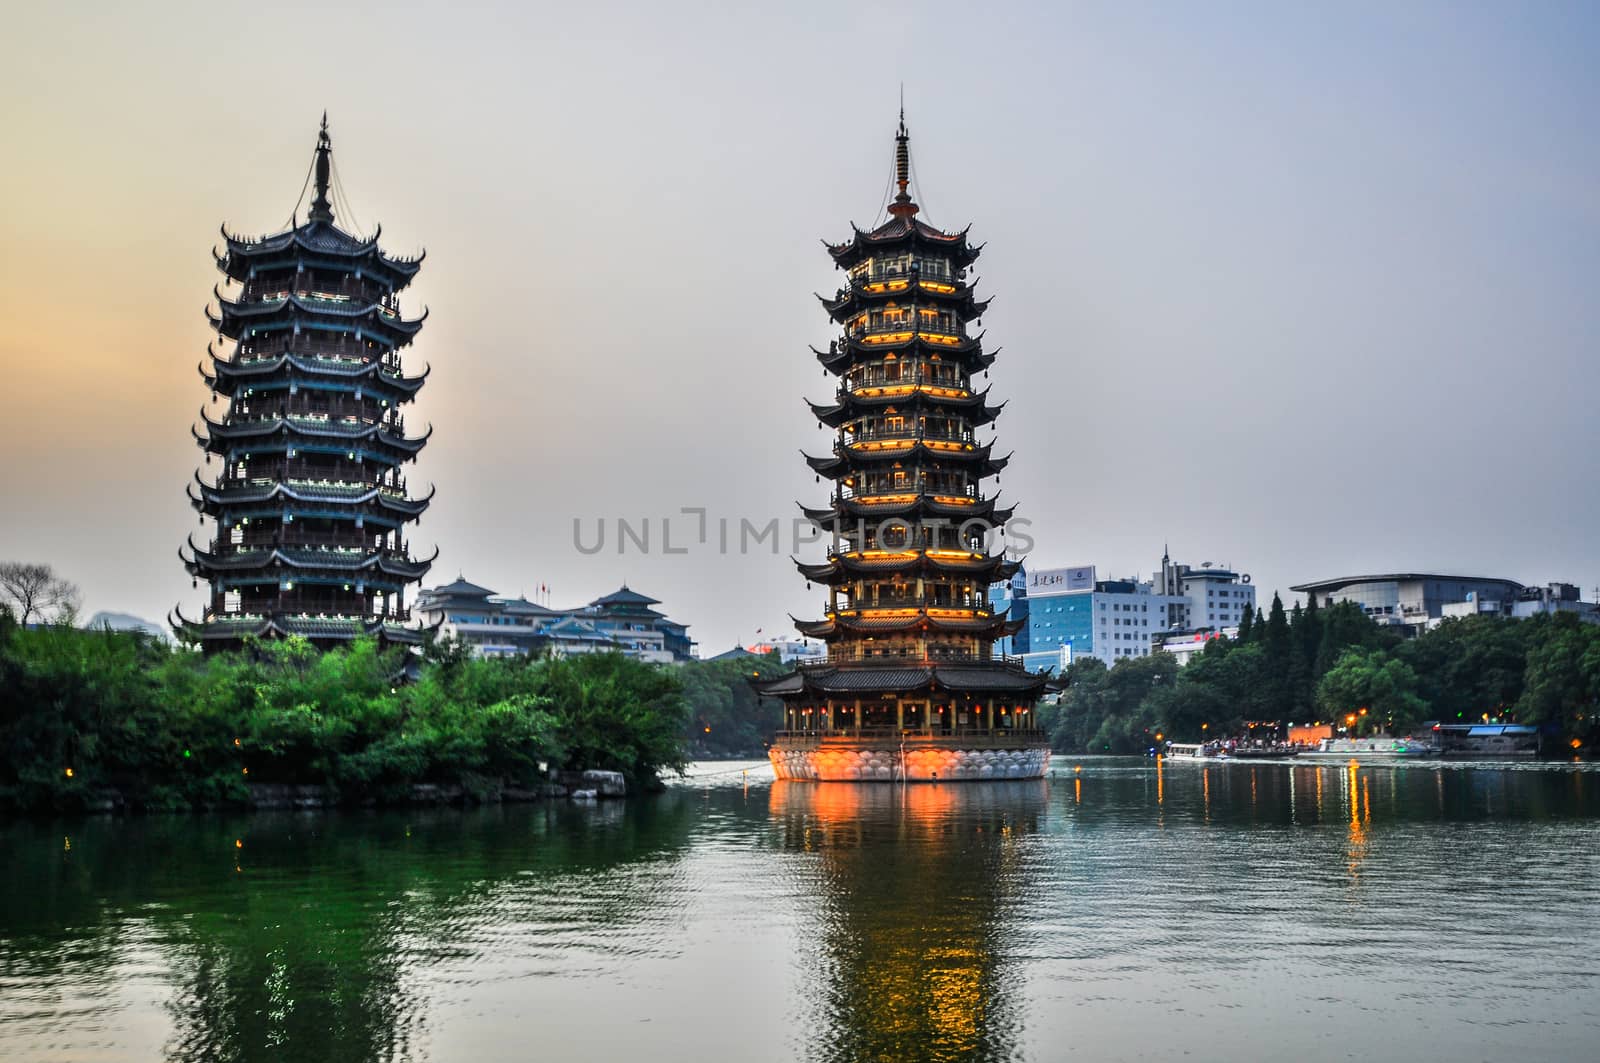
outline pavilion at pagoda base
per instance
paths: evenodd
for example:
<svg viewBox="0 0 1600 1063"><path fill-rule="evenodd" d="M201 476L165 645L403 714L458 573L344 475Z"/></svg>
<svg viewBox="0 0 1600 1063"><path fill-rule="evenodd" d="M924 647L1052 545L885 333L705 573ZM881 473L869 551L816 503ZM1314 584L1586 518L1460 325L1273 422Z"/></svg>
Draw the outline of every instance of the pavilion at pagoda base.
<svg viewBox="0 0 1600 1063"><path fill-rule="evenodd" d="M768 752L777 778L828 781L963 781L1037 779L1047 774L1050 752L1048 734L1033 726L1033 707L1046 682L1045 676L1029 673L1015 660L989 659L980 661L863 663L830 661L801 665L794 673L754 684L759 691L785 701L785 721Z"/></svg>
<svg viewBox="0 0 1600 1063"><path fill-rule="evenodd" d="M913 781L974 781L1036 779L1045 777L1050 757L1048 737L1040 731L1021 730L974 734L913 734L870 737L846 734L780 733L768 751L776 777L782 780L886 782Z"/></svg>

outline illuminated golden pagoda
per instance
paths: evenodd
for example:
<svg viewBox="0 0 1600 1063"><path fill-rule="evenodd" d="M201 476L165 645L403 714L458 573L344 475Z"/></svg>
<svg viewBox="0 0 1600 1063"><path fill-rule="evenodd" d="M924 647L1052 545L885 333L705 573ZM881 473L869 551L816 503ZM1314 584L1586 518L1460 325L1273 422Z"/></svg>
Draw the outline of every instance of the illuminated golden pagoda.
<svg viewBox="0 0 1600 1063"><path fill-rule="evenodd" d="M1030 725L1044 679L993 653L994 642L1016 630L1016 623L991 607L987 588L1012 576L1020 564L991 549L991 541L1013 512L984 493L983 483L1008 463L976 435L1001 412L972 381L995 361L969 329L987 308L969 286L968 271L981 249L968 243L967 231L946 232L923 222L910 194L909 136L902 116L896 139L895 178L898 189L883 225L827 249L847 284L822 304L844 333L817 357L840 382L834 402L810 405L820 422L838 431L832 454L805 460L834 486L827 507L801 509L833 538L826 561L798 566L808 580L828 587L826 616L796 625L803 634L827 641L828 659L760 687L785 702L785 724L770 755L779 778L849 779L1020 778L1042 776L1048 761L1048 741Z"/></svg>

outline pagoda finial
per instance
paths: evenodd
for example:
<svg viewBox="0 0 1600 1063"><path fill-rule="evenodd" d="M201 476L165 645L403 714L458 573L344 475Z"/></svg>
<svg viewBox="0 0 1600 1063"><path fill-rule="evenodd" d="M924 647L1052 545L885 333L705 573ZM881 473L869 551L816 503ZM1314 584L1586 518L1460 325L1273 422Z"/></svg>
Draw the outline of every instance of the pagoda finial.
<svg viewBox="0 0 1600 1063"><path fill-rule="evenodd" d="M332 206L328 197L331 161L331 141L328 131L326 109L322 118L315 155L315 182L316 192L309 215L310 222L332 222L334 217Z"/></svg>
<svg viewBox="0 0 1600 1063"><path fill-rule="evenodd" d="M899 218L909 218L918 213L919 208L909 195L908 188L910 179L909 160L909 133L905 122L902 84L899 123L896 138L896 183L898 191L888 209L891 216Z"/></svg>

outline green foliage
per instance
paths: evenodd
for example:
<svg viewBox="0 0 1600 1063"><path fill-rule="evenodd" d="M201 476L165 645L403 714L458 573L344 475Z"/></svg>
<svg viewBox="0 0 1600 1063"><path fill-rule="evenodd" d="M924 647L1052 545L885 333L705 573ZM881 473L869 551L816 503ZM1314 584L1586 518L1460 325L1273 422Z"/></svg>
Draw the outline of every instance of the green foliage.
<svg viewBox="0 0 1600 1063"><path fill-rule="evenodd" d="M1398 734L1431 718L1451 722L1487 717L1554 726L1566 737L1594 742L1600 726L1600 626L1582 623L1570 613L1519 621L1487 616L1450 620L1408 642L1380 627L1351 602L1319 610L1313 602L1287 613L1275 595L1268 617L1247 618L1235 642L1217 638L1179 671L1160 656L1124 659L1109 669L1095 659L1080 660L1068 671L1069 690L1039 717L1060 751L1125 753L1148 749L1156 732L1176 741L1200 741L1240 733L1249 721L1309 722L1358 716L1358 731L1386 728Z"/></svg>
<svg viewBox="0 0 1600 1063"><path fill-rule="evenodd" d="M1356 716L1357 731L1381 728L1392 733L1403 733L1422 721L1428 705L1418 694L1420 682L1416 672L1407 664L1381 649L1353 648L1345 651L1333 668L1321 678L1317 688L1318 703L1327 717L1335 720Z"/></svg>
<svg viewBox="0 0 1600 1063"><path fill-rule="evenodd" d="M64 627L22 629L0 609L0 807L71 810L91 807L113 793L140 808L206 807L245 803L250 783L320 784L345 801L399 799L416 783L458 784L477 794L506 783L532 786L542 779L538 767L621 770L635 786L651 786L660 772L682 767L688 709L675 670L609 654L543 661L473 659L448 646L425 657L417 682L401 682L405 656L366 640L325 654L297 638L251 646L242 654L205 656L171 648L138 633L86 632Z"/></svg>
<svg viewBox="0 0 1600 1063"><path fill-rule="evenodd" d="M1543 638L1537 638L1528 653L1524 688L1516 704L1522 720L1532 723L1560 722L1565 732L1593 734L1600 693L1600 627L1578 623L1571 615L1559 615L1544 622Z"/></svg>
<svg viewBox="0 0 1600 1063"><path fill-rule="evenodd" d="M1052 741L1055 748L1100 753L1123 753L1142 752L1155 744L1154 734L1163 729L1155 694L1173 687L1178 668L1170 655L1160 654L1125 659L1109 669L1095 657L1075 660L1066 673L1068 686L1056 710L1040 722L1052 725Z"/></svg>
<svg viewBox="0 0 1600 1063"><path fill-rule="evenodd" d="M683 683L685 699L691 709L685 737L694 755L705 758L763 756L782 720L782 703L776 699L759 696L752 685L752 680L776 678L787 671L775 652L762 656L753 655L718 661L694 661L683 664L678 671Z"/></svg>

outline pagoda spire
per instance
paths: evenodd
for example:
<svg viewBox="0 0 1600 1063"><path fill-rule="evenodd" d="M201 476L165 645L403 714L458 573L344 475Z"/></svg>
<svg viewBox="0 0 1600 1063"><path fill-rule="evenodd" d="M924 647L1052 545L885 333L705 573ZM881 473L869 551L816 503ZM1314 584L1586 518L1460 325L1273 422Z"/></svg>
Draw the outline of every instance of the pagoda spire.
<svg viewBox="0 0 1600 1063"><path fill-rule="evenodd" d="M904 107L902 98L896 142L896 183L898 191L888 209L890 215L897 218L910 218L919 212L919 208L909 195L908 188L910 179L909 160L909 135L904 116Z"/></svg>
<svg viewBox="0 0 1600 1063"><path fill-rule="evenodd" d="M331 165L331 141L328 131L326 110L324 110L317 146L315 150L315 184L316 194L311 206L309 221L332 223L334 216L332 206L328 197Z"/></svg>

